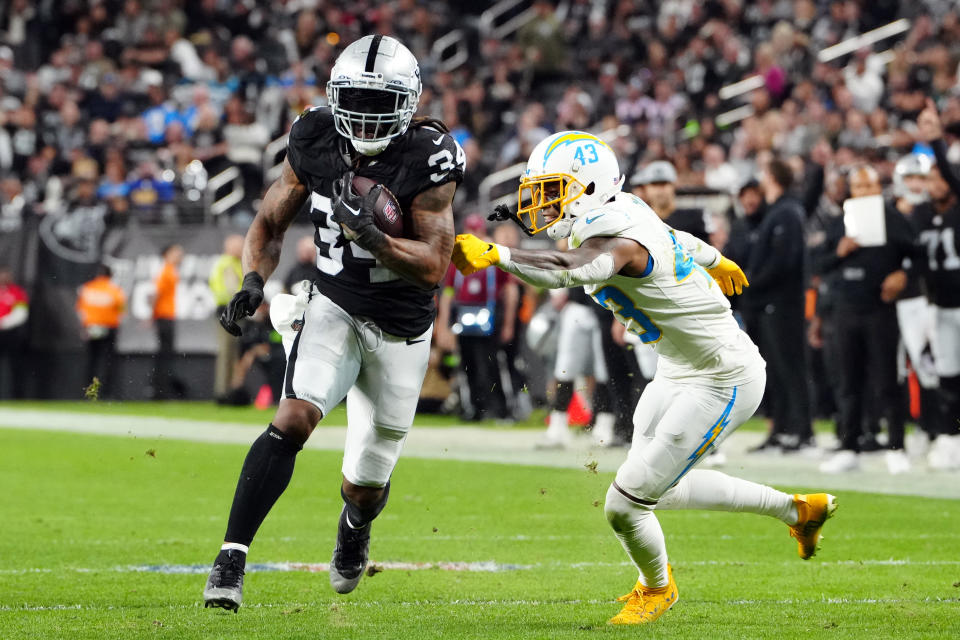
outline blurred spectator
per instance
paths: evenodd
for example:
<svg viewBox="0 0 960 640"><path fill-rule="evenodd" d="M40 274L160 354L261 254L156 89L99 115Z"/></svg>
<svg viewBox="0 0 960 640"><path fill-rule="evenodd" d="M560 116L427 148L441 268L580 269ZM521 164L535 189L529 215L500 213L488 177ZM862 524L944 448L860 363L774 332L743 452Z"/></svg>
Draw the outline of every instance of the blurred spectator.
<svg viewBox="0 0 960 640"><path fill-rule="evenodd" d="M255 121L252 115L238 96L234 96L227 103L225 108L226 123L223 129L223 135L227 145L226 155L228 160L240 170L243 176L245 195L248 200L259 198L263 183L262 166L262 152L270 141L269 132L265 126Z"/></svg>
<svg viewBox="0 0 960 640"><path fill-rule="evenodd" d="M27 294L23 288L14 283L11 267L0 264L0 399L18 398L22 397L23 377L21 373L21 366L25 351L27 322L29 314L29 302Z"/></svg>
<svg viewBox="0 0 960 640"><path fill-rule="evenodd" d="M441 345L449 348L454 337L459 348L462 367L466 380L468 392L462 400L462 417L466 420L482 420L488 418L508 419L512 389L504 389L504 365L501 361L501 345L512 343L515 338L519 291L516 281L508 274L499 270L486 270L464 277L451 265L444 285L437 322ZM477 214L468 217L465 223L466 230L488 240L484 218Z"/></svg>
<svg viewBox="0 0 960 640"><path fill-rule="evenodd" d="M154 282L155 292L152 317L158 339L158 345L152 379L153 393L152 399L159 400L182 398L185 394L185 387L176 375L174 369L175 357L176 293L179 280L178 268L184 254L183 248L178 244L173 244L164 248L161 253L163 261L160 272Z"/></svg>
<svg viewBox="0 0 960 640"><path fill-rule="evenodd" d="M804 298L805 294L804 263L805 246L803 232L805 214L799 202L787 194L793 183L792 169L780 160L772 159L761 173L760 187L763 193L765 206L751 242L747 259L740 262L751 284L738 302L745 325L756 338L760 352L767 363L768 400L774 426L768 438L758 449L780 448L792 450L812 444L812 431L805 362Z"/></svg>
<svg viewBox="0 0 960 640"><path fill-rule="evenodd" d="M114 357L116 349L117 330L126 309L126 297L123 291L112 279L112 272L108 265L101 265L95 278L82 285L79 291L76 304L76 309L85 333L87 356L87 374L85 379L88 384L92 384L95 379L99 380L98 397L108 399L114 397L113 378Z"/></svg>
<svg viewBox="0 0 960 640"><path fill-rule="evenodd" d="M634 193L640 196L657 214L665 222L673 228L690 233L709 244L712 223L703 209L677 209L676 192L677 173L673 165L666 161L655 161L640 169L631 179L631 185Z"/></svg>
<svg viewBox="0 0 960 640"><path fill-rule="evenodd" d="M705 147L703 152L704 172L704 184L709 188L721 192L736 193L740 181L738 173L731 163L726 161L726 153L722 146L714 143Z"/></svg>
<svg viewBox="0 0 960 640"><path fill-rule="evenodd" d="M27 204L20 179L11 176L0 180L0 232L9 232L17 230L21 227Z"/></svg>
<svg viewBox="0 0 960 640"><path fill-rule="evenodd" d="M215 334L217 338L217 354L215 363L214 398L223 398L228 391L233 372L238 356L238 341L229 333L219 326L219 317L235 293L239 290L243 276L241 261L244 244L244 236L232 233L225 238L222 253L212 267L208 282L216 305L216 314L213 320Z"/></svg>
<svg viewBox="0 0 960 640"><path fill-rule="evenodd" d="M844 219L837 216L827 230L826 255L817 269L830 283L837 352L829 360L837 365L839 386L838 394L840 450L821 465L821 471L833 473L851 471L859 467L858 455L864 435L864 419L867 406L874 404L876 413L885 418L888 434L887 467L892 474L908 471L910 464L904 450L904 401L897 384L897 357L898 327L894 304L907 284L907 275L902 266L905 258L916 258L915 235L909 224L897 210L879 200L886 239L883 245L861 247L845 227ZM883 195L878 173L872 167L860 166L850 176L851 199Z"/></svg>

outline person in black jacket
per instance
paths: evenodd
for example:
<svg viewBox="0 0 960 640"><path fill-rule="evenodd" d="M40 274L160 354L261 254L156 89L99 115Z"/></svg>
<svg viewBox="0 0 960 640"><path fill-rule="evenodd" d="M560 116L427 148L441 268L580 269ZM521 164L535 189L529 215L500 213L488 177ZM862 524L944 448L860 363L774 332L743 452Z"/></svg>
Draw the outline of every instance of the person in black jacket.
<svg viewBox="0 0 960 640"><path fill-rule="evenodd" d="M820 466L820 470L827 473L838 473L858 469L865 411L872 403L886 421L888 433L887 467L891 474L907 472L911 466L904 450L904 407L897 381L897 350L899 331L894 303L906 286L908 278L903 266L905 259L914 259L916 252L914 232L908 221L892 206L884 204L885 244L874 246L860 246L856 239L848 235L843 218L835 217L827 230L826 250L818 269L830 283L837 354L840 449ZM852 199L882 195L882 186L877 172L870 166L861 166L851 172L849 182Z"/></svg>
<svg viewBox="0 0 960 640"><path fill-rule="evenodd" d="M790 451L813 444L809 395L806 378L804 311L805 280L804 273L805 249L803 228L805 213L800 202L787 194L793 182L792 169L782 161L773 158L762 173L760 183L766 206L755 214L761 216L751 232L753 237L746 261L741 264L751 284L739 301L744 322L757 338L760 352L767 363L769 401L773 427L768 438L757 450L780 448Z"/></svg>

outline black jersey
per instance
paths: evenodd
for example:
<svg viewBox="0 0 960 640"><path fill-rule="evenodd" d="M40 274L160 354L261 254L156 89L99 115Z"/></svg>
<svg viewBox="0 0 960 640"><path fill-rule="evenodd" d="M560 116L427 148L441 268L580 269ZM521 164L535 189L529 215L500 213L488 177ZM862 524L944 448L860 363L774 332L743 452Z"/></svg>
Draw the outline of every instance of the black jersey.
<svg viewBox="0 0 960 640"><path fill-rule="evenodd" d="M384 151L351 166L352 150L349 141L336 132L331 111L326 107L317 107L304 112L292 125L288 141L287 159L297 177L310 191L310 218L316 228L315 243L318 249L316 284L320 291L348 313L372 319L384 332L403 337L419 336L430 326L435 314L434 293L415 286L377 262L373 255L345 238L338 224L331 220L334 182L352 168L357 175L366 177L384 185L396 196L404 216L404 229L410 229L410 206L416 196L427 189L453 181L458 183L462 180L465 162L464 152L452 137L428 126L411 125L405 134L394 139Z"/></svg>
<svg viewBox="0 0 960 640"><path fill-rule="evenodd" d="M938 306L953 308L960 307L960 205L955 205L944 213L936 213L928 203L915 208L912 216L919 231L919 239L924 255L920 259L919 269L922 274L929 300Z"/></svg>

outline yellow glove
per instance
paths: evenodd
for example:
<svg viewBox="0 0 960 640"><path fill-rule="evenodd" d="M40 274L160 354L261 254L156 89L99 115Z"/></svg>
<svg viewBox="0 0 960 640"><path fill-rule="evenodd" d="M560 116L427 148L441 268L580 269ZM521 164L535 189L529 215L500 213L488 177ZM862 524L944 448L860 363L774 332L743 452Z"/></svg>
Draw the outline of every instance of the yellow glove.
<svg viewBox="0 0 960 640"><path fill-rule="evenodd" d="M456 236L456 241L452 254L452 260L457 269L464 275L468 275L499 263L500 258L497 245L484 241L471 234L461 234Z"/></svg>
<svg viewBox="0 0 960 640"><path fill-rule="evenodd" d="M707 271L716 281L725 295L731 296L735 293L738 295L742 293L743 288L750 285L742 269L733 261L725 257L721 257L720 263Z"/></svg>

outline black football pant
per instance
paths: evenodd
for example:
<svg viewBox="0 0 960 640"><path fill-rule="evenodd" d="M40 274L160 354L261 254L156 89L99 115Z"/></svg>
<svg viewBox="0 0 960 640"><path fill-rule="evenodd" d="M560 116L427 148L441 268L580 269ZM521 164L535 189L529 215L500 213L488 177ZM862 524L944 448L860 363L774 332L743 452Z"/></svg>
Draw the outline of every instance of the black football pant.
<svg viewBox="0 0 960 640"><path fill-rule="evenodd" d="M761 309L745 315L746 321L753 320L760 352L767 365L767 392L765 397L769 404L769 414L773 421L773 435L781 438L785 436L798 443L805 441L813 437L811 421L809 389L807 379L805 322L802 296L798 296L797 304L770 303Z"/></svg>
<svg viewBox="0 0 960 640"><path fill-rule="evenodd" d="M117 331L112 328L104 337L89 340L87 344L87 369L86 384L90 384L96 376L100 381L99 394L100 398L110 398L113 390L111 374L113 367Z"/></svg>
<svg viewBox="0 0 960 640"><path fill-rule="evenodd" d="M873 312L857 312L838 308L834 316L839 386L837 399L839 411L838 429L842 448L859 452L861 439L864 435L864 416L869 412L886 419L890 449L903 449L905 411L902 392L897 383L897 346L899 338L899 327L894 308L890 306ZM872 413L867 410L870 405L876 408Z"/></svg>
<svg viewBox="0 0 960 640"><path fill-rule="evenodd" d="M159 344L155 359L155 365L153 375L153 387L154 399L170 399L176 397L179 391L176 377L173 372L175 357L174 343L175 329L175 321L166 319L156 319L155 323Z"/></svg>
<svg viewBox="0 0 960 640"><path fill-rule="evenodd" d="M466 377L473 413L467 417L478 420L488 418L507 418L506 400L501 382L498 355L497 335L485 336L466 336L460 335L459 340L462 367Z"/></svg>

